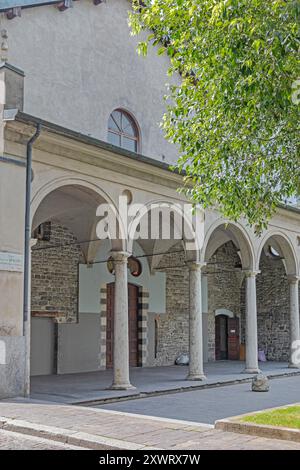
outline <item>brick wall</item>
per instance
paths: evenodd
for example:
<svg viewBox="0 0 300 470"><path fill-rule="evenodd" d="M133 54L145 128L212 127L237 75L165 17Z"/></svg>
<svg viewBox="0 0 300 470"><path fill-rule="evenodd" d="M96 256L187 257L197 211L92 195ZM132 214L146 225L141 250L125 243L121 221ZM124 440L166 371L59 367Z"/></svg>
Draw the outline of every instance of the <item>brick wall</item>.
<svg viewBox="0 0 300 470"><path fill-rule="evenodd" d="M67 228L51 222L50 235L50 241L39 240L32 250L32 282L31 307L32 311L46 311L63 312L66 322L73 322L77 321L78 307L78 265L80 258L80 247L73 243L77 240ZM63 245L53 248L46 248L50 245Z"/></svg>

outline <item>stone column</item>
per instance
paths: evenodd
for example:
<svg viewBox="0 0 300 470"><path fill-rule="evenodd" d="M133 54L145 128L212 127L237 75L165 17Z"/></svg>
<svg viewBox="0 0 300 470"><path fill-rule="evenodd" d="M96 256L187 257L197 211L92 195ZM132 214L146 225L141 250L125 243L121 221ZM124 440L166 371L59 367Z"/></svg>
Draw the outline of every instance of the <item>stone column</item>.
<svg viewBox="0 0 300 470"><path fill-rule="evenodd" d="M133 389L134 387L130 384L129 377L129 340L128 317L128 292L127 269L127 262L129 254L124 252L111 252L114 261L115 281L114 306L114 334L113 357L113 382L111 386L112 389L122 390Z"/></svg>
<svg viewBox="0 0 300 470"><path fill-rule="evenodd" d="M300 348L300 337L299 314L299 291L298 287L300 278L296 276L288 276L289 287L290 295L290 355L289 368L300 368L300 361L299 363L300 356L300 352L297 353L298 348Z"/></svg>
<svg viewBox="0 0 300 470"><path fill-rule="evenodd" d="M190 308L189 317L189 372L186 380L203 380L206 378L203 370L203 344L202 321L202 304L201 281L201 268L205 265L194 262L188 263L189 269L189 304Z"/></svg>
<svg viewBox="0 0 300 470"><path fill-rule="evenodd" d="M256 374L260 372L258 365L258 350L257 327L257 309L256 286L256 276L259 272L247 271L245 272L246 278L246 366L243 372L250 374Z"/></svg>

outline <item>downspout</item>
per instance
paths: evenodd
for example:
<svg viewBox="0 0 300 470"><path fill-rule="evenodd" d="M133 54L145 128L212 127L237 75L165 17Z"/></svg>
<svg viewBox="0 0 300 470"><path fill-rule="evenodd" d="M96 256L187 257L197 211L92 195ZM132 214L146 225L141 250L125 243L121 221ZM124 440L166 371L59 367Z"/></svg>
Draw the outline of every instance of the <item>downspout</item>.
<svg viewBox="0 0 300 470"><path fill-rule="evenodd" d="M30 254L31 246L30 248L31 232L31 190L32 168L32 147L41 132L41 125L39 122L37 125L35 134L31 137L27 144L26 157L26 182L25 205L25 222L24 245L24 273L23 296L23 335L25 339L25 396L29 396L30 392L30 365L30 297Z"/></svg>
<svg viewBox="0 0 300 470"><path fill-rule="evenodd" d="M29 287L30 281L29 277L30 265L30 249L31 227L31 214L30 210L31 200L31 184L32 162L32 148L34 143L39 136L41 131L41 124L37 124L36 132L27 143L26 170L26 185L25 208L25 221L24 254L24 286L23 309L23 335L25 328L25 323L28 319L29 315Z"/></svg>

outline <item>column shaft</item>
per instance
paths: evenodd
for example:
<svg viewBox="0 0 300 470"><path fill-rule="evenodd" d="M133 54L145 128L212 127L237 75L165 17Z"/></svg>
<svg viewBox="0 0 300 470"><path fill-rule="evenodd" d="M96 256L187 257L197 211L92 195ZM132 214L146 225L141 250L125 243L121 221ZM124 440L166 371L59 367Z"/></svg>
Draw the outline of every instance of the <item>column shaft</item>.
<svg viewBox="0 0 300 470"><path fill-rule="evenodd" d="M201 380L205 379L203 368L203 347L202 324L202 304L201 281L201 265L196 263L191 263L189 266L189 297L190 301L189 324L189 373L186 380Z"/></svg>
<svg viewBox="0 0 300 470"><path fill-rule="evenodd" d="M259 373L258 360L258 350L257 327L257 309L256 286L256 272L247 272L246 275L246 366L243 372L251 374Z"/></svg>
<svg viewBox="0 0 300 470"><path fill-rule="evenodd" d="M299 291L298 287L299 283L299 278L295 276L290 276L292 277L288 277L289 282L290 302L290 356L289 367L294 368L300 368L299 358L300 354L296 352L300 346L300 337L299 314Z"/></svg>
<svg viewBox="0 0 300 470"><path fill-rule="evenodd" d="M114 302L114 334L113 357L113 382L111 388L114 389L130 389L135 388L130 384L129 375L129 342L128 319L128 292L127 269L127 264L128 254L121 252L112 252L112 256L114 260L115 281Z"/></svg>

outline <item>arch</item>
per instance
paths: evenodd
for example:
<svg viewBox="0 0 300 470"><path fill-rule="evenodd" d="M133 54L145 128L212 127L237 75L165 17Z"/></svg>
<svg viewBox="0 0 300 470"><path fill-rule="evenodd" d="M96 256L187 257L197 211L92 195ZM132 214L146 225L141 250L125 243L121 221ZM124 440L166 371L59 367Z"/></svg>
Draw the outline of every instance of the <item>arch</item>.
<svg viewBox="0 0 300 470"><path fill-rule="evenodd" d="M87 262L90 262L89 258L95 254L98 248L92 245L97 245L102 241L97 239L96 233L97 219L97 209L100 204L106 203L114 214L118 224L121 235L118 239L110 239L113 250L126 251L127 247L126 240L126 236L122 221L117 208L109 195L95 184L87 181L82 178L70 177L59 177L48 182L37 190L34 195L31 202L31 225L33 229L42 223L53 218L59 219L60 214L68 221L70 228L79 240L89 240L83 250ZM81 215L85 219L86 223L75 220L77 215ZM63 205L57 204L60 195L63 196Z"/></svg>
<svg viewBox="0 0 300 470"><path fill-rule="evenodd" d="M135 216L128 227L128 251L131 252L133 243L137 229L143 218L144 218L153 210L165 211L170 214L170 231L173 232L174 238L166 238L165 241L171 243L171 246L182 241L184 246L185 254L187 260L199 261L201 244L201 232L199 235L199 224L197 224L197 220L198 214L196 214L196 222L192 221L192 217L188 217L183 207L179 204L170 203L169 201L161 200L153 200L142 206L137 207L137 211ZM153 251L161 239L157 237L152 244ZM176 234L178 238L175 238Z"/></svg>
<svg viewBox="0 0 300 470"><path fill-rule="evenodd" d="M240 256L243 270L253 270L255 265L255 258L253 246L248 233L242 225L236 222L229 222L219 218L211 225L206 234L201 254L201 262L207 262L219 247L231 240L240 251Z"/></svg>
<svg viewBox="0 0 300 470"><path fill-rule="evenodd" d="M297 264L297 256L295 248L292 241L284 232L276 230L268 231L262 239L259 246L257 253L256 266L256 270L259 270L259 266L262 252L265 246L268 241L274 241L274 245L280 252L280 253L284 259L285 270L287 275L299 275L299 270Z"/></svg>
<svg viewBox="0 0 300 470"><path fill-rule="evenodd" d="M107 132L108 142L112 144L133 152L137 153L141 153L141 135L140 128L136 119L132 113L122 107L118 107L112 111L108 119L108 123Z"/></svg>
<svg viewBox="0 0 300 470"><path fill-rule="evenodd" d="M225 308L219 308L215 310L215 317L217 316L224 315L222 316L227 316L229 318L234 318L234 313L231 311Z"/></svg>

